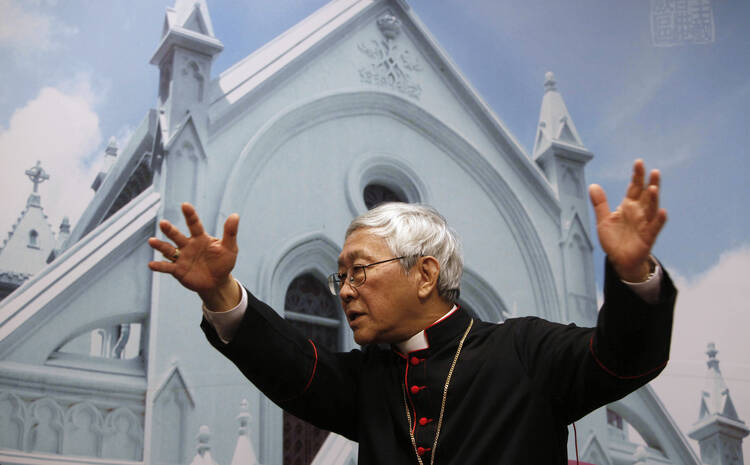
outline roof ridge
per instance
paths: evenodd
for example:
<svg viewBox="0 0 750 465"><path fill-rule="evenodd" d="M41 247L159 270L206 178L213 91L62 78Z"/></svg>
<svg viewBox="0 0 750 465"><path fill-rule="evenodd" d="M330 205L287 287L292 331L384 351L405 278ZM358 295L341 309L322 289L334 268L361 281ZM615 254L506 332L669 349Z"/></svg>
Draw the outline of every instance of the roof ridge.
<svg viewBox="0 0 750 465"><path fill-rule="evenodd" d="M224 96L231 93L256 74L257 70L248 76L229 84L226 89L222 89L221 82L227 80L233 73L257 60L261 63L266 63L260 69L276 61L298 45L317 33L332 21L362 2L374 3L374 0L332 0L270 40L245 57L234 63L211 80L210 84L213 89L209 90L209 106L219 100ZM286 46L284 41L298 32L304 32L304 36L297 40L292 45ZM308 27L318 21L322 23L313 28ZM283 48L273 53L268 53L276 47ZM258 59L268 54L268 59L264 61Z"/></svg>

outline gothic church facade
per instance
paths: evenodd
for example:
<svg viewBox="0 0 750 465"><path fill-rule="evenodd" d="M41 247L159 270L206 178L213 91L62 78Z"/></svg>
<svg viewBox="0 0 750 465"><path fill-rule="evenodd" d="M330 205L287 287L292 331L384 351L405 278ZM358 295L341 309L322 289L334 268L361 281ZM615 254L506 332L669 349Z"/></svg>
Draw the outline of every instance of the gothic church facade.
<svg viewBox="0 0 750 465"><path fill-rule="evenodd" d="M235 275L258 297L325 344L345 351L356 347L336 302L324 293L325 276L334 269L348 221L382 199L429 203L443 213L463 238L466 266L460 303L484 320L499 321L519 315L536 315L555 321L592 325L596 319L593 250L586 193L585 164L594 156L584 145L550 72L545 77L539 123L532 153L527 153L470 85L404 0L335 0L265 46L211 79L213 58L225 47L214 33L206 1L180 1L166 12L162 37L150 62L159 68L158 100L110 166L95 182L96 195L52 260L0 304L0 462L4 464L85 464L291 463L356 464L356 445L336 436L313 431L285 416L206 343L199 327L200 303L170 277L149 272L145 264L155 257L146 242L163 218L185 228L178 206L185 200L195 204L209 232L217 236L226 217L236 211L242 218L238 239L241 250ZM651 388L647 387L582 419L576 426L582 460L598 464L633 464L637 448L623 432L623 421L635 427L647 446L640 455L650 463L697 465L699 461ZM240 429L233 419L242 403Z"/></svg>

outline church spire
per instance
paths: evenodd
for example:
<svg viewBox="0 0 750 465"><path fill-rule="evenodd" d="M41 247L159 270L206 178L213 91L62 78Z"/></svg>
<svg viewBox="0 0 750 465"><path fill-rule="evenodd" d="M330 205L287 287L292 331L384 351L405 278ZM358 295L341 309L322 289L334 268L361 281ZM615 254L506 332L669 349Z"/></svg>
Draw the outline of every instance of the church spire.
<svg viewBox="0 0 750 465"><path fill-rule="evenodd" d="M533 160L541 169L559 201L560 211L560 242L563 248L563 259L566 288L566 297L562 320L585 326L595 325L597 316L596 307L596 289L594 285L593 248L594 241L590 233L589 206L585 176L585 166L594 156L584 146L560 93L557 88L557 82L552 72L546 72L545 77L544 90L533 153Z"/></svg>
<svg viewBox="0 0 750 465"><path fill-rule="evenodd" d="M688 433L689 437L698 441L700 447L701 459L706 465L743 465L743 461L741 444L743 438L750 434L750 430L744 422L740 420L730 395L728 387L719 368L719 361L716 357L718 352L713 342L708 344L706 353L708 357L706 380L701 399L698 420Z"/></svg>
<svg viewBox="0 0 750 465"><path fill-rule="evenodd" d="M548 148L551 142L556 141L582 147L584 146L572 120L562 97L557 88L557 83L552 72L545 73L545 80L544 84L545 92L542 102L534 146L533 152L533 158L536 159Z"/></svg>
<svg viewBox="0 0 750 465"><path fill-rule="evenodd" d="M699 420L714 414L718 414L735 420L739 420L737 413L730 396L728 388L719 367L719 361L716 357L718 352L715 347L715 343L709 343L707 347L706 355L708 355L707 365L708 369L705 386L702 393L701 409L699 415Z"/></svg>
<svg viewBox="0 0 750 465"><path fill-rule="evenodd" d="M223 50L223 44L214 35L213 28L205 0L177 0L174 8L167 8L160 43L150 62L160 68L159 97L159 109L163 117L162 128L168 138L190 112L195 119L204 105L206 88L210 78L213 58Z"/></svg>

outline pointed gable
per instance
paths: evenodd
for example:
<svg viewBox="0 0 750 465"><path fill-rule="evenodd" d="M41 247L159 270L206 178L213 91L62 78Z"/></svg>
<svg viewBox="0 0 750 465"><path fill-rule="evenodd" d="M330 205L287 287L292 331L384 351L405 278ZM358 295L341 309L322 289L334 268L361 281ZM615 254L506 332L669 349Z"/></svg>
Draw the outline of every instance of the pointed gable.
<svg viewBox="0 0 750 465"><path fill-rule="evenodd" d="M200 34L208 35L208 29L206 24L201 13L200 9L196 6L193 10L191 14L183 26L186 29L191 30Z"/></svg>
<svg viewBox="0 0 750 465"><path fill-rule="evenodd" d="M175 5L174 10L174 24L178 25L189 30L215 38L213 28L206 2L206 0L178 0Z"/></svg>
<svg viewBox="0 0 750 465"><path fill-rule="evenodd" d="M43 268L50 253L56 247L56 240L53 230L43 209L37 185L51 178L37 161L36 165L25 172L34 185L33 192L29 195L26 205L0 248L0 272L7 276L0 277L0 281L7 281L15 278L27 277L37 272Z"/></svg>
<svg viewBox="0 0 750 465"><path fill-rule="evenodd" d="M522 177L536 190L550 212L557 210L553 192L538 167L529 161L528 155L501 120L476 92L437 41L404 1L334 0L225 71L210 83L208 94L210 127L222 131L249 108L252 100L258 98L265 99L289 77L302 70L308 72L313 61L321 58L322 54L335 55L340 62L327 65L330 70L337 66L336 76L320 79L318 88L301 95L306 99L316 94L328 95L364 89L404 96L445 121L451 127L459 128L466 118L472 118L477 125L464 135L470 139L485 138L489 133L495 150L500 150Z"/></svg>
<svg viewBox="0 0 750 465"><path fill-rule="evenodd" d="M223 44L215 37L209 13L205 0L178 0L174 8L167 8L162 34L162 39L150 62L156 65L160 65L162 61L169 53L175 45L199 52L212 57L223 50Z"/></svg>
<svg viewBox="0 0 750 465"><path fill-rule="evenodd" d="M581 458L583 460L587 463L601 465L613 465L609 457L609 456L596 435L592 432L584 445L582 449Z"/></svg>

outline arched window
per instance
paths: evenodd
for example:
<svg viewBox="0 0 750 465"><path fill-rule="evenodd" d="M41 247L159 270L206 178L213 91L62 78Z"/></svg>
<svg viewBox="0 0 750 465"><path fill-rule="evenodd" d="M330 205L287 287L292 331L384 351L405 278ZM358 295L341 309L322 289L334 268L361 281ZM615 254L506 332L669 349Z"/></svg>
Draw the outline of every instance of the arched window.
<svg viewBox="0 0 750 465"><path fill-rule="evenodd" d="M363 195L365 204L368 210L372 209L382 203L389 202L408 202L404 196L397 193L393 190L381 184L372 183L367 185L364 189Z"/></svg>
<svg viewBox="0 0 750 465"><path fill-rule="evenodd" d="M295 278L288 287L285 299L285 318L320 347L335 351L341 349L341 312L338 300L332 296L323 282L311 274L304 274ZM283 422L283 433L284 465L307 465L311 463L329 433L319 429L285 412Z"/></svg>
<svg viewBox="0 0 750 465"><path fill-rule="evenodd" d="M31 247L35 248L39 248L38 239L39 235L37 231L32 229L29 233L29 242L28 246Z"/></svg>

